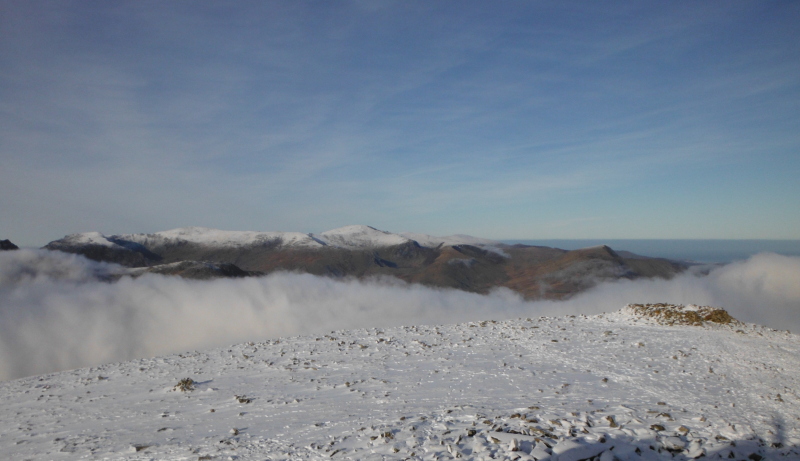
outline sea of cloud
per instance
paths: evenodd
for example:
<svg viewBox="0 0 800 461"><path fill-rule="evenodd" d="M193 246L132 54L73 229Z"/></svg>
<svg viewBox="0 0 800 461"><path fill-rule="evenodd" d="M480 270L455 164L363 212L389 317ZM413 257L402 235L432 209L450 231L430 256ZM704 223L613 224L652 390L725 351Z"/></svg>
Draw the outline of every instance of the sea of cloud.
<svg viewBox="0 0 800 461"><path fill-rule="evenodd" d="M390 278L344 281L304 274L278 273L258 278L199 281L151 274L135 279L126 276L114 282L103 281L123 270L119 266L97 263L78 256L40 250L21 250L0 253L0 380L106 363L291 335L324 333L340 329L462 322L476 320L609 312L618 310L628 303L655 302L690 303L723 307L738 319L800 333L800 258L766 254L713 269L705 276L687 273L670 280L642 280L605 283L568 300L527 302L506 288L484 295L412 285Z"/></svg>

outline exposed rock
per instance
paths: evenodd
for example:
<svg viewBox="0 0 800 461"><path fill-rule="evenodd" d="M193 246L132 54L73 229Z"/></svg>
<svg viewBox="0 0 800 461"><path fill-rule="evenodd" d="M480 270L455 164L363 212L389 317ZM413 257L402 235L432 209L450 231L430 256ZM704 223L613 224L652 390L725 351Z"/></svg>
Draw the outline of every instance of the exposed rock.
<svg viewBox="0 0 800 461"><path fill-rule="evenodd" d="M7 240L0 240L0 251L17 250L20 248L14 244L9 240L5 239Z"/></svg>
<svg viewBox="0 0 800 461"><path fill-rule="evenodd" d="M698 326L706 322L721 324L738 324L740 322L728 314L724 309L707 306L685 305L677 305L662 303L657 303L653 304L629 304L623 310L631 313L636 316L653 320L660 324L671 325L693 325Z"/></svg>
<svg viewBox="0 0 800 461"><path fill-rule="evenodd" d="M195 381L191 378L182 378L179 382L173 389L183 392L189 392L194 390Z"/></svg>

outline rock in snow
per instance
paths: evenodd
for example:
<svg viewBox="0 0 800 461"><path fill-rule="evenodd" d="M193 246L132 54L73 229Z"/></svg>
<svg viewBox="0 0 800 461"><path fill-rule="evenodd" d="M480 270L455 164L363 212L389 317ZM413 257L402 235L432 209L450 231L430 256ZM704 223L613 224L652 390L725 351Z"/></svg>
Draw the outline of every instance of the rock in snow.
<svg viewBox="0 0 800 461"><path fill-rule="evenodd" d="M337 331L321 336L293 337L68 371L0 383L0 451L6 459L246 460L313 459L477 459L576 461L583 460L800 459L800 337L743 322L669 325L644 321L641 313L629 307L612 314L474 322L452 325ZM671 306L674 310L685 311L687 306Z"/></svg>

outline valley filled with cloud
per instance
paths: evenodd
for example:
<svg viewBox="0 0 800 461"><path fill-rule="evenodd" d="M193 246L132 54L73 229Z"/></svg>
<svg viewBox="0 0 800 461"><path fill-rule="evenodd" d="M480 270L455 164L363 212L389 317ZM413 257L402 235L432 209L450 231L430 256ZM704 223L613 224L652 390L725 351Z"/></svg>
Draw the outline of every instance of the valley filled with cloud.
<svg viewBox="0 0 800 461"><path fill-rule="evenodd" d="M613 312L630 303L659 302L706 305L726 308L735 318L783 330L800 331L800 286L800 258L761 253L746 260L712 268L707 275L689 271L670 280L653 279L627 280L605 283L563 301L526 301L509 289L499 289L487 295L409 284L391 277L363 280L330 278L298 273L277 273L262 277L201 281L151 274L136 278L124 277L111 282L123 269L119 266L91 261L80 256L42 250L23 250L0 253L0 380L126 360L295 335L318 334L344 329L454 323L470 321Z"/></svg>

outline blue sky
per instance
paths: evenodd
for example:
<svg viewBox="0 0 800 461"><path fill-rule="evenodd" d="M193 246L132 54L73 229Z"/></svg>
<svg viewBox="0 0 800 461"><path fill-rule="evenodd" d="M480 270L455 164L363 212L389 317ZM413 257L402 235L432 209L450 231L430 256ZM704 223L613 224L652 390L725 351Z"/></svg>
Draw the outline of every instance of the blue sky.
<svg viewBox="0 0 800 461"><path fill-rule="evenodd" d="M796 2L626 2L462 1L208 2L0 1L0 236L22 245L41 245L71 232L150 232L193 225L225 229L318 232L350 224L365 224L395 232L410 231L441 235L460 233L499 239L592 238L800 238L800 4Z"/></svg>

